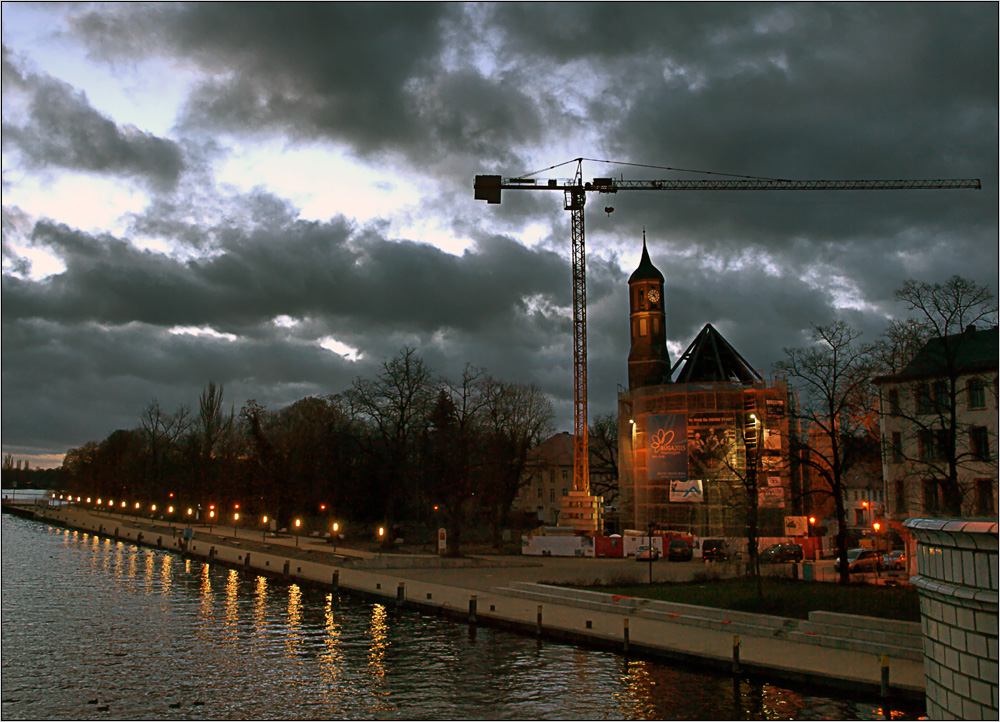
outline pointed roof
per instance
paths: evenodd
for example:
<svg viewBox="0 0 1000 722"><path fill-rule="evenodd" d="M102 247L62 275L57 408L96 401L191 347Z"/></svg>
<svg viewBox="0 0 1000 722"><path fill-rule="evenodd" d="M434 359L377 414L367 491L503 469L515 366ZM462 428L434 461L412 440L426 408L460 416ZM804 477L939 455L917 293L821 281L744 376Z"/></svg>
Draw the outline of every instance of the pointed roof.
<svg viewBox="0 0 1000 722"><path fill-rule="evenodd" d="M738 382L746 384L764 380L710 323L706 325L671 369L672 373L683 364L679 374L674 376L675 383Z"/></svg>
<svg viewBox="0 0 1000 722"><path fill-rule="evenodd" d="M628 283L630 284L636 281L645 280L656 280L663 283L664 279L662 274L652 263L649 257L646 242L645 229L643 229L643 246L641 259L639 265L630 277Z"/></svg>

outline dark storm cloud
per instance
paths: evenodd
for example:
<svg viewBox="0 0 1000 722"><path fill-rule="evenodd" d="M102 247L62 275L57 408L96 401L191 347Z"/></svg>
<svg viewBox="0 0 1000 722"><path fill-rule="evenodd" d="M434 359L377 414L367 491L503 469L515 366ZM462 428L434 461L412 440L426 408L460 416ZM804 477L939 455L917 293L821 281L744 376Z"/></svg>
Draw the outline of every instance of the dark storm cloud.
<svg viewBox="0 0 1000 722"><path fill-rule="evenodd" d="M93 108L83 93L75 90L68 84L46 75L30 73L18 68L5 46L3 53L3 68L6 103L16 91L26 96L27 112L22 122L3 120L3 147L17 147L28 166L39 168L62 168L117 176L138 177L161 189L168 189L175 185L184 165L180 148L173 142L142 131L130 125L119 125Z"/></svg>
<svg viewBox="0 0 1000 722"><path fill-rule="evenodd" d="M157 52L196 64L205 75L188 98L181 123L189 130L244 132L278 132L300 139L330 139L346 141L362 156L401 151L417 160L458 152L479 153L485 158L510 159L510 142L537 139L542 125L537 108L513 85L482 77L467 61L458 72L442 73L440 56L447 28L462 32L461 5L426 3L246 3L195 3L187 5L139 5L97 9L78 16L74 26L97 54L112 59L131 59Z"/></svg>
<svg viewBox="0 0 1000 722"><path fill-rule="evenodd" d="M568 289L552 280L565 274L564 261L549 252L529 250L510 239L483 236L473 250L457 257L425 244L386 240L373 231L358 229L341 216L323 224L287 219L287 207L275 198L258 194L244 200L252 207L247 216L269 208L278 216L267 221L200 229L214 239L208 256L184 261L161 253L142 250L126 240L107 236L96 236L45 221L39 222L31 235L34 244L53 250L63 261L67 270L40 281L9 277L3 287L4 314L19 318L41 318L71 323L87 321L111 324L138 322L167 326L211 326L219 330L242 330L281 315L339 317L360 330L374 326L432 333L442 327L466 329L491 322L494 317L508 318L523 297L554 292L568 303Z"/></svg>

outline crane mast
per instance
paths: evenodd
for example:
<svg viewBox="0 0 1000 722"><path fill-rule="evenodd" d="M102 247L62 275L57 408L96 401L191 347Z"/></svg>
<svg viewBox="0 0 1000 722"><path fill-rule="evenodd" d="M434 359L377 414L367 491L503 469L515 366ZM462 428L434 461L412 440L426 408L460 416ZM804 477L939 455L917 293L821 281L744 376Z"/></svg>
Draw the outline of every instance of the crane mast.
<svg viewBox="0 0 1000 722"><path fill-rule="evenodd" d="M611 194L626 190L663 191L814 191L965 189L981 189L980 179L882 180L793 180L764 178L627 180L604 177L583 181L583 158L576 158L576 170L572 179L539 179L524 177L505 178L499 175L475 175L474 198L492 204L500 204L503 190L562 191L564 198L563 208L571 213L571 241L573 302L574 434L574 468L573 489L578 494L589 494L589 432L587 402L586 275L584 211L587 192Z"/></svg>

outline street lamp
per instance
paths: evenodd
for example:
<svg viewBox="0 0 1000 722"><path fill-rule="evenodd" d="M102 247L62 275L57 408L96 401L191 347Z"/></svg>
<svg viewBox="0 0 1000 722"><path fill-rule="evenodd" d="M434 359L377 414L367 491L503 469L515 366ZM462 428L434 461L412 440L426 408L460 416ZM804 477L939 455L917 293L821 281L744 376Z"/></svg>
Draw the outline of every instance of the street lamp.
<svg viewBox="0 0 1000 722"><path fill-rule="evenodd" d="M234 515L234 537L238 536L237 527L240 515L239 512L235 512Z"/></svg>
<svg viewBox="0 0 1000 722"><path fill-rule="evenodd" d="M262 541L266 541L266 534L268 519L268 515L263 515L262 520Z"/></svg>
<svg viewBox="0 0 1000 722"><path fill-rule="evenodd" d="M649 584L651 585L653 580L653 550L652 537L654 524L651 520L648 524L648 542L649 546L648 551Z"/></svg>
<svg viewBox="0 0 1000 722"><path fill-rule="evenodd" d="M332 536L334 548L335 552L337 544L339 529L339 524L335 521L332 526L332 530L333 536Z"/></svg>
<svg viewBox="0 0 1000 722"><path fill-rule="evenodd" d="M301 524L301 519L295 519L295 531L296 529L295 538L295 544L297 548L299 545L299 531Z"/></svg>

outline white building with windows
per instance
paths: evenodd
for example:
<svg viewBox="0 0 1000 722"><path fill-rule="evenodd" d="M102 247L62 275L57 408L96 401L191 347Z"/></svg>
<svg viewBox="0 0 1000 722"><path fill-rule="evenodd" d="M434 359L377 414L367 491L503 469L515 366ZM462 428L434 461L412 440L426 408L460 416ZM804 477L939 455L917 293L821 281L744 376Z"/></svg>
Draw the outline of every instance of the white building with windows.
<svg viewBox="0 0 1000 722"><path fill-rule="evenodd" d="M883 453L883 475L887 497L886 518L899 523L908 518L940 516L946 503L941 482L947 479L951 468L955 467L961 498L961 516L997 518L998 374L998 328L982 330L971 327L963 333L931 339L901 372L874 380L880 391L880 419Z"/></svg>

